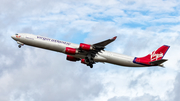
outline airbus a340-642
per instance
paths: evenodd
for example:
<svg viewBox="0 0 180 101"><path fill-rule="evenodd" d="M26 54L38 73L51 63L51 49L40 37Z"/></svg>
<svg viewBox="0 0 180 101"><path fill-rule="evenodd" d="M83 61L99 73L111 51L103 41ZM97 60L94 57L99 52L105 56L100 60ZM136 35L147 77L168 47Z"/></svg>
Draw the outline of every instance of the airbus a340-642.
<svg viewBox="0 0 180 101"><path fill-rule="evenodd" d="M72 43L58 40L53 39L37 35L22 33L18 33L12 36L11 37L19 44L19 48L25 44L26 45L42 48L46 49L63 53L67 54L67 60L76 62L77 61L81 61L81 63L85 64L90 67L93 68L93 64L98 63L96 62L101 62L105 63L105 62L122 66L135 67L157 66L163 66L162 63L166 61L168 60L163 58L170 46L164 45L159 48L146 56L142 57L133 57L120 54L112 52L106 51L104 50L106 45L107 45L115 40L116 40L117 37L116 36L112 38L98 43L92 44L87 44L83 43L77 44Z"/></svg>

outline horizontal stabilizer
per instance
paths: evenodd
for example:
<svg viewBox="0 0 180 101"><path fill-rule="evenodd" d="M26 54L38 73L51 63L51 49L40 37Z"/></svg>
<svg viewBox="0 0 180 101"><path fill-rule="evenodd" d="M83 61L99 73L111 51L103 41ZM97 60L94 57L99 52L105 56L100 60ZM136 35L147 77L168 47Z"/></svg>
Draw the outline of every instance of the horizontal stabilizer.
<svg viewBox="0 0 180 101"><path fill-rule="evenodd" d="M160 59L162 60L158 60L150 62L148 62L152 65L159 65L168 60L169 59Z"/></svg>

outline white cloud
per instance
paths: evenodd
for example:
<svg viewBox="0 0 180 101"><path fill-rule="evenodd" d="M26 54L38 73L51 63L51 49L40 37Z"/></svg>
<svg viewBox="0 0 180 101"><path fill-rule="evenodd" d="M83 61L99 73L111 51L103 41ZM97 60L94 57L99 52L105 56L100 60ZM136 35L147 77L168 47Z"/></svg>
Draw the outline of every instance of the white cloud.
<svg viewBox="0 0 180 101"><path fill-rule="evenodd" d="M7 101L10 97L12 101L19 100L46 100L64 100L69 101L73 100L77 101L92 99L95 97L97 97L102 90L102 84L100 78L95 78L94 73L89 71L84 65L80 65L80 63L74 63L74 68L69 62L65 60L65 55L64 55L57 53L53 54L52 55L50 51L44 51L40 49L36 49L23 47L26 55L24 55L25 59L26 60L20 60L24 62L22 67L18 69L14 66L16 69L8 71L5 69L1 76L0 80L1 84L0 89L1 89L0 93L1 93L0 99ZM60 55L59 59L55 57L57 57L57 55Z"/></svg>
<svg viewBox="0 0 180 101"><path fill-rule="evenodd" d="M108 100L109 101L122 101L120 100L125 101L137 101L141 100L146 101L163 101L157 96L153 96L148 94L144 94L144 95L136 98L132 98L132 99L128 97L125 96L121 97L114 97Z"/></svg>

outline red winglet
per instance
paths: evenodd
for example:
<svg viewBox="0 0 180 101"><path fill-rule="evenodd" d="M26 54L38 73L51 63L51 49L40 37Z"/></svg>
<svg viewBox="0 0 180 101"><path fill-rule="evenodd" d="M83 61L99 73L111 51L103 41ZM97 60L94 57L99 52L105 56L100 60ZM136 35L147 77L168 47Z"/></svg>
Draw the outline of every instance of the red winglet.
<svg viewBox="0 0 180 101"><path fill-rule="evenodd" d="M116 40L117 36L116 36L112 38L112 40Z"/></svg>

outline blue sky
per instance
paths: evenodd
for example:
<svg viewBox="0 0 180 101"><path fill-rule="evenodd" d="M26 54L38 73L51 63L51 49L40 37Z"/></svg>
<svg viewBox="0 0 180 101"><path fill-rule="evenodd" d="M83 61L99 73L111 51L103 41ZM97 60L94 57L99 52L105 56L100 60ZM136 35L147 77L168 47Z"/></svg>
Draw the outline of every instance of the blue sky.
<svg viewBox="0 0 180 101"><path fill-rule="evenodd" d="M180 91L179 87L180 83L180 56L180 31L179 27L180 19L180 2L177 0L151 0L147 1L141 0L108 0L104 1L100 0L90 0L86 1L80 0L32 0L30 1L26 0L22 1L16 0L13 1L9 0L4 1L2 0L0 4L0 35L2 44L0 50L0 100L3 101L60 101L58 100L67 101L141 101L176 101L180 100L179 95ZM107 46L106 50L128 55L133 56L143 56L148 54L162 45L166 44L171 46L164 58L170 59L164 64L166 68L157 67L147 68L131 68L109 64L105 64L99 63L95 64L93 69L91 69L85 65L78 62L74 63L66 60L66 55L60 53L32 47L26 45L20 49L17 47L17 43L9 37L19 32L35 34L66 41L73 42L78 44L82 42L91 44L117 36L118 36L117 40Z"/></svg>

